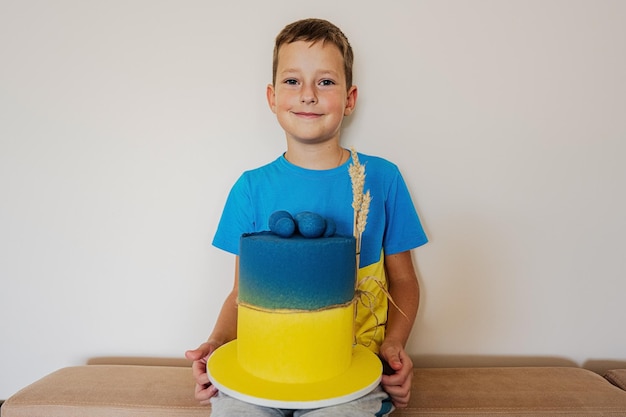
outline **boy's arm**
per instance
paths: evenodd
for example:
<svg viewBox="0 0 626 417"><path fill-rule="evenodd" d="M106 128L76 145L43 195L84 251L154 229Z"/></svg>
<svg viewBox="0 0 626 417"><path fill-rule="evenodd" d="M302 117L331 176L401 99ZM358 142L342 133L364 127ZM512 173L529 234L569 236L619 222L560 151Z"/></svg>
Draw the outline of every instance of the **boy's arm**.
<svg viewBox="0 0 626 417"><path fill-rule="evenodd" d="M406 251L396 254L385 256L385 265L389 287L389 292L398 308L390 302L386 330L386 335L380 349L380 355L389 365L394 372L390 375L383 375L382 384L386 392L390 395L395 406L399 408L406 407L409 401L413 370L413 364L410 358L406 353L404 349L413 326L419 305L419 286L410 251ZM404 316L398 309L404 312Z"/></svg>
<svg viewBox="0 0 626 417"><path fill-rule="evenodd" d="M235 269L233 289L232 290L227 297L223 305L213 330L207 341L216 345L216 348L235 339L237 335L236 333L237 327L237 308L239 267L239 257L236 255L235 264Z"/></svg>
<svg viewBox="0 0 626 417"><path fill-rule="evenodd" d="M237 256L235 267L235 276L233 288L225 300L222 307L214 328L207 341L194 350L190 350L185 353L186 358L193 361L192 368L194 377L196 381L195 393L195 397L201 404L206 405L210 404L210 399L217 394L217 390L209 381L206 369L206 364L209 356L220 346L236 338L237 318L238 276L238 258Z"/></svg>

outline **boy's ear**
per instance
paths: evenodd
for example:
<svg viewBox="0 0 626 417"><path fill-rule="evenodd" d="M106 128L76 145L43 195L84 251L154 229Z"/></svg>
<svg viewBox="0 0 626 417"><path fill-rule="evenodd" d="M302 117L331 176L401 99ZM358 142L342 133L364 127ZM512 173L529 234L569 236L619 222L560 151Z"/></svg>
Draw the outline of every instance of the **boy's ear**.
<svg viewBox="0 0 626 417"><path fill-rule="evenodd" d="M344 112L344 116L348 116L353 112L355 108L358 95L358 91L357 86L354 85L349 88L347 95L346 106Z"/></svg>
<svg viewBox="0 0 626 417"><path fill-rule="evenodd" d="M270 108L273 113L276 113L275 102L276 102L275 97L275 92L273 84L268 84L266 91L266 97Z"/></svg>

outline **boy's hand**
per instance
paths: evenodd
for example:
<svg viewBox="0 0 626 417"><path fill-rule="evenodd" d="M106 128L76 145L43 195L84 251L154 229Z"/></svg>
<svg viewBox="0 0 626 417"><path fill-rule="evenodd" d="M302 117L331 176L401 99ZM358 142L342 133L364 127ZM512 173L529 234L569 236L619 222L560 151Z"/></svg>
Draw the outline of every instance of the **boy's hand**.
<svg viewBox="0 0 626 417"><path fill-rule="evenodd" d="M208 358L218 346L209 342L205 342L196 349L186 351L184 356L188 359L193 361L192 368L194 379L196 380L195 393L195 398L199 401L201 405L210 405L210 399L218 393L217 388L210 383L207 373L206 366Z"/></svg>
<svg viewBox="0 0 626 417"><path fill-rule="evenodd" d="M383 360L387 362L393 373L383 375L381 382L383 388L390 396L395 407L400 408L404 408L408 406L410 397L413 372L413 363L401 344L384 341L380 350L380 355Z"/></svg>

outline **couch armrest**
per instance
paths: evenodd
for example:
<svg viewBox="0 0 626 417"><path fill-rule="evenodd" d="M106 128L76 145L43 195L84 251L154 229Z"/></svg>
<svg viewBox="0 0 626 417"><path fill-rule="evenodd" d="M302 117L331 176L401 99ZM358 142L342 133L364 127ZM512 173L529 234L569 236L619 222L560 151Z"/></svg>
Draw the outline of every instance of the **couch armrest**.
<svg viewBox="0 0 626 417"><path fill-rule="evenodd" d="M605 373L604 377L612 384L626 391L626 369L618 369L616 370L610 370Z"/></svg>

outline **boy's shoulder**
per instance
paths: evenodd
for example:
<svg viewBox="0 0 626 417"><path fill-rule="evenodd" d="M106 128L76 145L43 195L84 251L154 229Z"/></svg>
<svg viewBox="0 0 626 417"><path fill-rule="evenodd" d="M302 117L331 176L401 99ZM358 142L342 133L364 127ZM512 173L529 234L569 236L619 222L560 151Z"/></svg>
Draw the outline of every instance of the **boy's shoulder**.
<svg viewBox="0 0 626 417"><path fill-rule="evenodd" d="M360 163L365 166L366 174L367 172L396 174L399 173L399 169L397 165L389 160L379 156L371 155L367 154L363 154L359 152L358 155Z"/></svg>
<svg viewBox="0 0 626 417"><path fill-rule="evenodd" d="M377 164L383 166L398 167L394 163L387 159L379 156L357 152L360 161L363 162L368 161L372 161L369 163Z"/></svg>
<svg viewBox="0 0 626 417"><path fill-rule="evenodd" d="M242 174L242 176L246 176L255 175L269 171L274 170L280 169L281 163L281 159L283 159L282 155L272 161L252 168L250 168L245 170Z"/></svg>

